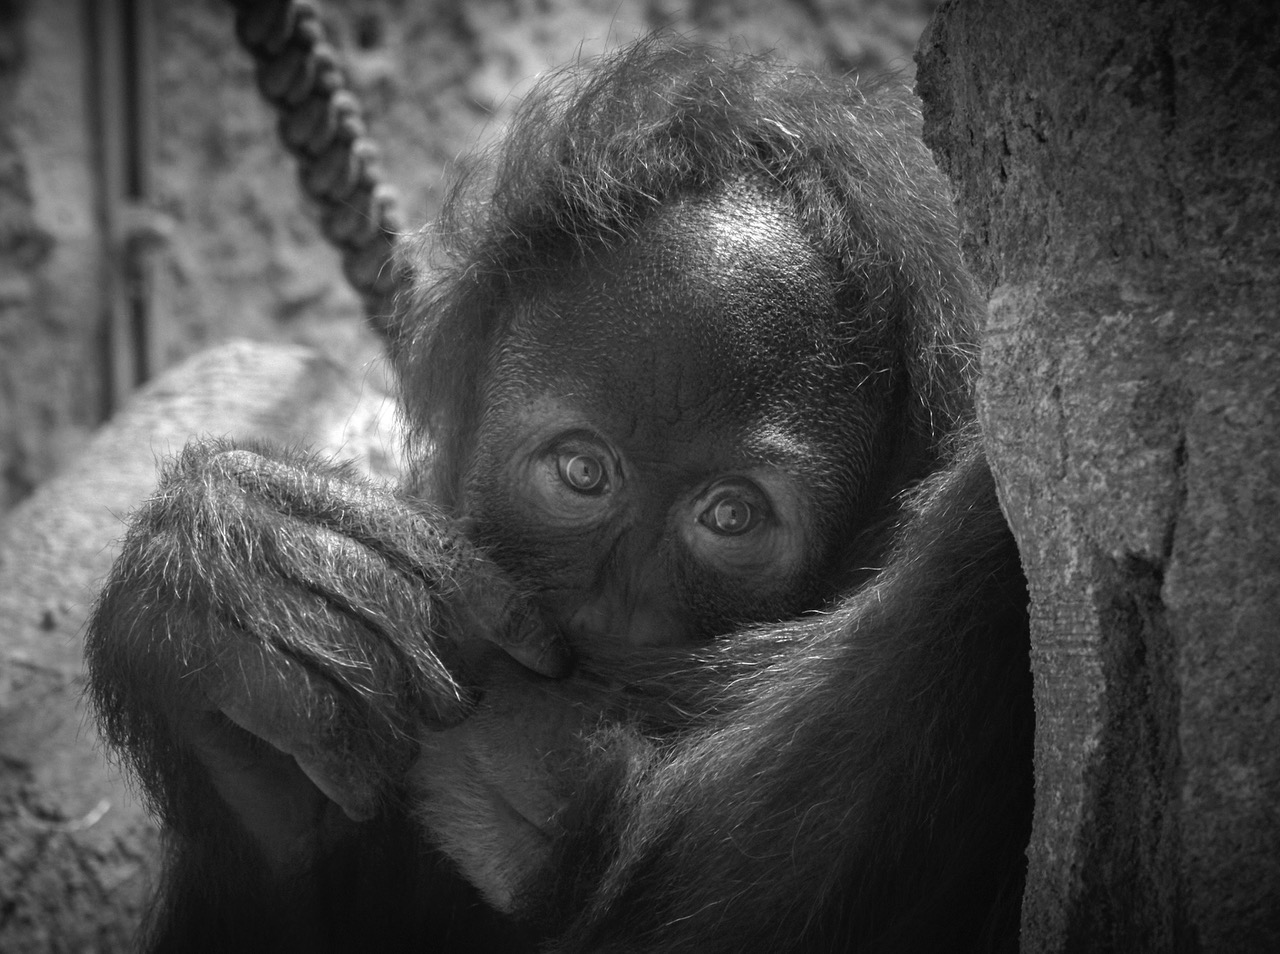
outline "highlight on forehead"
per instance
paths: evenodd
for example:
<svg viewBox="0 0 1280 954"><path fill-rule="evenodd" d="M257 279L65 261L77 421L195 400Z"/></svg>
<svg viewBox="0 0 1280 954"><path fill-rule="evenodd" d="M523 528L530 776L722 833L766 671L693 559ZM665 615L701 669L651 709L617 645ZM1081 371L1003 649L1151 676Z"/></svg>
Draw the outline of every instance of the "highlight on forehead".
<svg viewBox="0 0 1280 954"><path fill-rule="evenodd" d="M519 301L506 301L508 327L548 346L590 353L596 335L617 351L694 349L712 356L717 366L749 365L762 358L772 368L784 363L785 356L825 350L838 315L834 274L799 228L789 202L760 188L736 183L708 195L682 197L645 218L624 238L614 236L568 250L549 263Z"/></svg>
<svg viewBox="0 0 1280 954"><path fill-rule="evenodd" d="M794 221L787 203L758 189L735 185L708 196L684 199L648 218L629 240L564 256L562 267L519 300L505 303L499 320L510 332L497 345L485 375L487 399L509 406L548 393L605 414L622 432L670 430L676 439L693 439L712 421L720 431L754 439L756 433L773 435L773 440L760 439L760 456L798 459L848 414L849 402L867 376L888 370L886 356L833 333L840 319L833 282ZM807 408L804 422L790 420L797 406Z"/></svg>
<svg viewBox="0 0 1280 954"><path fill-rule="evenodd" d="M820 450L812 443L793 430L775 421L767 421L752 428L744 436L744 447L747 452L761 460L784 468L797 466L820 456Z"/></svg>

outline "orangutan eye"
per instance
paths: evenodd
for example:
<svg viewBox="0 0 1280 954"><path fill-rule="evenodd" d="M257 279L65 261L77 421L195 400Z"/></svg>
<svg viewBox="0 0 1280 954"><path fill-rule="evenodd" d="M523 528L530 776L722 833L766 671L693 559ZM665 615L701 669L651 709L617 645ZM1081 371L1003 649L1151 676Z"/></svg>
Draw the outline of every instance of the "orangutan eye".
<svg viewBox="0 0 1280 954"><path fill-rule="evenodd" d="M778 586L778 581L799 567L811 543L804 519L807 501L799 484L787 475L762 464L751 475L729 472L715 478L691 501L688 509L678 508L675 513L681 529L681 536L693 558L748 598Z"/></svg>
<svg viewBox="0 0 1280 954"><path fill-rule="evenodd" d="M601 459L593 455L579 452L562 452L557 458L557 467L560 478L568 487L581 494L588 495L599 495L608 489L608 477L607 470Z"/></svg>
<svg viewBox="0 0 1280 954"><path fill-rule="evenodd" d="M728 492L713 500L699 517L700 521L715 533L726 536L737 536L747 533L759 525L762 514L762 508L754 504L743 495L732 492Z"/></svg>

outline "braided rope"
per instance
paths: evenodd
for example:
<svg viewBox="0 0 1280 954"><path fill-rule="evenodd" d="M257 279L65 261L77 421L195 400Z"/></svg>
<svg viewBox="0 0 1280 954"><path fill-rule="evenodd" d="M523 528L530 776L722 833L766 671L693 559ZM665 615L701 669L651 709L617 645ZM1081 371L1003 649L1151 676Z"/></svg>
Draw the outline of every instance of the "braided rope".
<svg viewBox="0 0 1280 954"><path fill-rule="evenodd" d="M254 58L259 89L279 114L278 128L283 143L298 162L300 180L305 193L320 206L322 234L341 252L344 275L362 298L367 319L379 335L388 340L393 335L392 306L395 294L409 279L408 273L397 267L392 254L403 228L397 195L382 180L378 148L367 135L357 98L350 90L335 49L326 41L316 8L305 0L229 0L236 12L236 36Z"/></svg>

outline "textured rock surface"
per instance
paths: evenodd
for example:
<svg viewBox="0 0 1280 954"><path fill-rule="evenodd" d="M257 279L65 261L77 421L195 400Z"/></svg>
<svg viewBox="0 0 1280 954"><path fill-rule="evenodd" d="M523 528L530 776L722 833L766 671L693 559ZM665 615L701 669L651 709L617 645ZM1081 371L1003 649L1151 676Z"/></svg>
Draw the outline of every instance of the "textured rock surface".
<svg viewBox="0 0 1280 954"><path fill-rule="evenodd" d="M84 99L86 77L79 20L75 3L0 4L0 514L27 493L81 445L95 419L88 409L101 400L102 377L97 336L101 250L94 205L89 114Z"/></svg>
<svg viewBox="0 0 1280 954"><path fill-rule="evenodd" d="M1037 803L1023 922L1025 951L1280 951L1280 459L1280 22L1273 4L1090 2L1054 7L1016 0L945 7L925 37L919 74L929 140L958 187L972 259L991 290L981 410L1004 503L1020 545L1032 589L1037 717Z"/></svg>

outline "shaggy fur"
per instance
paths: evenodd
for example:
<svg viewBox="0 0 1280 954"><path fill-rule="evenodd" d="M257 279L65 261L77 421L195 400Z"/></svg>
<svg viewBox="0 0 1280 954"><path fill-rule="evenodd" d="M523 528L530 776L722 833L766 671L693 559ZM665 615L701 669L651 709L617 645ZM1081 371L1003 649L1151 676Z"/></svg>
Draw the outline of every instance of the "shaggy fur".
<svg viewBox="0 0 1280 954"><path fill-rule="evenodd" d="M397 354L406 414L419 446L439 449L427 477L441 506L454 507L481 396L471 384L481 378L512 311L502 307L526 287L557 272L574 253L629 238L650 213L675 198L708 194L727 183L752 182L778 192L792 204L803 229L839 278L843 315L829 330L831 376L860 383L870 352L888 351L896 386L911 396L906 438L932 448L972 413L970 384L976 370L972 331L978 298L960 258L957 229L945 184L918 136L918 113L903 92L790 69L766 58L732 57L711 48L654 41L635 44L601 69L577 68L548 81L527 98L499 152L474 166L452 189L442 222L425 233L417 254L430 260L404 309Z"/></svg>
<svg viewBox="0 0 1280 954"><path fill-rule="evenodd" d="M712 952L1014 950L1031 803L1031 709L1025 586L972 421L976 293L962 265L948 195L916 133L917 116L901 96L680 43L646 42L593 69L569 71L531 96L505 146L457 187L446 220L431 236L431 277L403 300L395 354L416 469L401 493L365 484L317 460L213 444L188 449L136 520L88 633L91 695L108 739L122 752L166 825L171 857L150 941L154 950L496 950ZM820 425L850 454L868 455L840 401L856 393L896 420L894 443L868 463L879 481L858 525L838 527L840 590L808 614L780 623L760 617L696 650L580 645L570 679L538 679L488 648L493 641L548 676L563 674L562 648L538 615L536 583L475 548L460 492L514 305L570 264L635 239L657 209L736 186L764 191L787 208L835 281L837 309L816 335L831 388ZM801 402L790 411L800 419L821 413Z"/></svg>
<svg viewBox="0 0 1280 954"><path fill-rule="evenodd" d="M1031 692L1026 653L1025 591L1015 548L997 506L989 473L974 441L966 443L955 462L916 493L885 569L869 584L826 613L732 637L705 653L698 666L637 683L678 697L692 729L673 744L631 732L602 737L599 767L554 869L559 877L549 897L535 896L531 907L554 912L549 923L573 925L552 950L700 952L871 950L907 951L1014 950L1030 814Z"/></svg>

